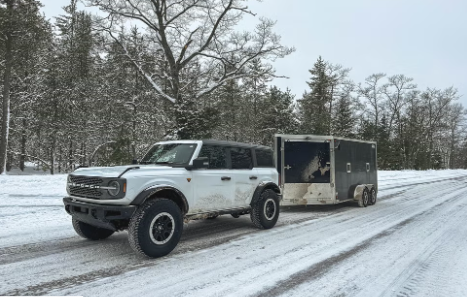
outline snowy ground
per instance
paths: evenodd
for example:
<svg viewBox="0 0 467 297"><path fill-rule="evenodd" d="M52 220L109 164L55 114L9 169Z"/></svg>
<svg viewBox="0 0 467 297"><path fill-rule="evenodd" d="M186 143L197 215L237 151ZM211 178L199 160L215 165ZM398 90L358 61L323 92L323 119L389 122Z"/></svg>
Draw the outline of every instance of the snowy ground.
<svg viewBox="0 0 467 297"><path fill-rule="evenodd" d="M283 209L277 227L263 231L255 229L247 216L236 219L229 216L222 216L215 220L194 221L186 225L180 244L169 256L159 259L148 259L136 254L130 249L125 232L119 233L104 241L90 242L79 238L72 229L70 219L63 209L61 199L64 195L65 176L0 176L0 295L70 295L93 296L467 296L467 171L379 172L379 201L375 206L360 208L353 204L321 207L296 207Z"/></svg>

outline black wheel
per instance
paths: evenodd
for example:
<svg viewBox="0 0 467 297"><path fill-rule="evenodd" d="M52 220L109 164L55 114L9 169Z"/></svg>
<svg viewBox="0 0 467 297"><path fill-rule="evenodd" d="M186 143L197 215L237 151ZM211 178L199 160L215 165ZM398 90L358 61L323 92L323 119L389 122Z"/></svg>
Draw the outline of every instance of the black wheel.
<svg viewBox="0 0 467 297"><path fill-rule="evenodd" d="M102 228L96 227L86 223L80 221L74 218L72 218L72 223L73 227L77 234L84 238L92 240L100 240L105 239L112 235L114 232L113 230Z"/></svg>
<svg viewBox="0 0 467 297"><path fill-rule="evenodd" d="M279 217L279 199L277 195L273 190L268 189L263 191L260 198L252 208L250 215L251 219L255 226L261 229L269 229L273 227L276 223Z"/></svg>
<svg viewBox="0 0 467 297"><path fill-rule="evenodd" d="M219 215L215 215L207 217L207 219L212 220L217 218L218 216Z"/></svg>
<svg viewBox="0 0 467 297"><path fill-rule="evenodd" d="M239 218L240 216L240 215L236 213L232 213L231 216L234 218Z"/></svg>
<svg viewBox="0 0 467 297"><path fill-rule="evenodd" d="M376 204L377 198L377 193L375 188L372 188L370 191L370 199L369 204L372 205Z"/></svg>
<svg viewBox="0 0 467 297"><path fill-rule="evenodd" d="M370 195L368 189L365 188L363 191L361 200L359 200L359 203L358 201L360 207L367 207L369 202L370 197L369 197Z"/></svg>
<svg viewBox="0 0 467 297"><path fill-rule="evenodd" d="M140 206L130 220L128 231L128 235L130 246L136 251L149 257L161 257L167 255L175 248L179 241L183 230L183 217L180 209L172 200L160 198L162 199L151 200L146 202Z"/></svg>

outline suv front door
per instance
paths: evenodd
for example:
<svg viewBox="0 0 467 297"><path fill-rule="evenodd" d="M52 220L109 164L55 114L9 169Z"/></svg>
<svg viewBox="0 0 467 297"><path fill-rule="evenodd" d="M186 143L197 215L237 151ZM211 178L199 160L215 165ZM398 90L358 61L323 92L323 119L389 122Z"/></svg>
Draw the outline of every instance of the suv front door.
<svg viewBox="0 0 467 297"><path fill-rule="evenodd" d="M209 161L209 165L208 169L194 170L192 174L192 181L194 189L194 202L193 206L190 206L190 213L200 213L213 210L220 210L234 208L234 179L229 168L227 149L221 146L203 145L199 154L198 157L207 157Z"/></svg>

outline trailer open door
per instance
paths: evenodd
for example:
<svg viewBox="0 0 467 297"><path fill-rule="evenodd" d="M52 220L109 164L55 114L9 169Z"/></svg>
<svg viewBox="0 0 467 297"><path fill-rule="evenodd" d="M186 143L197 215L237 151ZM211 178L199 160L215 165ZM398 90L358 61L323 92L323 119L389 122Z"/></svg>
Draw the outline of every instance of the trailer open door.
<svg viewBox="0 0 467 297"><path fill-rule="evenodd" d="M314 204L319 202L323 204L330 203L332 199L331 176L331 164L330 141L326 140L315 140L291 139L281 138L281 157L275 160L282 160L281 177L281 181L283 188L283 205L306 204Z"/></svg>

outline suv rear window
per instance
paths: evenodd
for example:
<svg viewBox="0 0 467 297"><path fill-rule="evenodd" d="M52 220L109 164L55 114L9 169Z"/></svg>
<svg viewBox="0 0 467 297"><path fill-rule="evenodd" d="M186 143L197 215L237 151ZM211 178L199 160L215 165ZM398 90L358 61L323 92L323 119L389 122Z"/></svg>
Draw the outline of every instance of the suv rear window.
<svg viewBox="0 0 467 297"><path fill-rule="evenodd" d="M273 157L273 153L272 150L258 149L255 150L257 165L259 167L274 167Z"/></svg>
<svg viewBox="0 0 467 297"><path fill-rule="evenodd" d="M231 155L232 169L250 169L253 167L252 164L252 160L251 149L240 148L236 147L231 147L230 150Z"/></svg>

